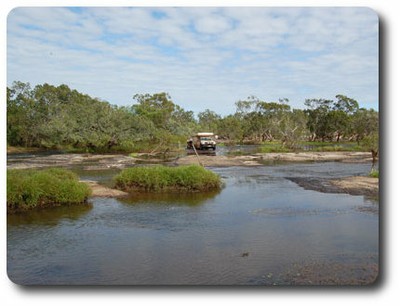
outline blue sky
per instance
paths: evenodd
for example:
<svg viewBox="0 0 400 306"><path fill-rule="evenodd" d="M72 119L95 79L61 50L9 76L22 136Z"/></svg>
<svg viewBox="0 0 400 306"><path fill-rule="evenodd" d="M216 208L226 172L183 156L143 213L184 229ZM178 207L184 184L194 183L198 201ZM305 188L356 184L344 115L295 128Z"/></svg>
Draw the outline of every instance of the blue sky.
<svg viewBox="0 0 400 306"><path fill-rule="evenodd" d="M321 98L334 99L336 94L343 94L357 100L362 107L378 109L378 18L375 12L367 8L296 8L238 7L220 8L192 7L146 8L106 7L102 8L22 7L10 11L7 23L7 83L9 87L15 81L29 82L32 86L45 83L55 85L66 84L72 88L117 105L131 105L133 94L144 93L169 92L173 101L186 109L198 112L208 108L224 115L235 112L235 102L253 95L265 101L276 101L280 98L288 98L292 107L302 109L305 98Z"/></svg>

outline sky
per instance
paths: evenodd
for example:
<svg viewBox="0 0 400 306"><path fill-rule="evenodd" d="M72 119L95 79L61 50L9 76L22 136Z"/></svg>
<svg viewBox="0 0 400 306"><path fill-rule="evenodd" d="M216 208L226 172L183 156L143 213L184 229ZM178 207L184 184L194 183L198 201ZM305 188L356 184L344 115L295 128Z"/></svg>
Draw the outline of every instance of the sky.
<svg viewBox="0 0 400 306"><path fill-rule="evenodd" d="M175 103L196 113L209 109L223 115L235 113L235 102L253 95L268 103L286 97L293 108L304 108L304 101L308 98L322 98L334 100L337 94L343 94L358 101L361 107L378 109L379 98L378 85L379 70L378 16L372 9L360 7L325 8L277 7L18 7L9 12L7 23L7 86L11 86L14 81L28 82L33 86L46 83L57 86L63 84L84 93L116 105L127 106L135 102L132 97L136 94L167 92Z"/></svg>

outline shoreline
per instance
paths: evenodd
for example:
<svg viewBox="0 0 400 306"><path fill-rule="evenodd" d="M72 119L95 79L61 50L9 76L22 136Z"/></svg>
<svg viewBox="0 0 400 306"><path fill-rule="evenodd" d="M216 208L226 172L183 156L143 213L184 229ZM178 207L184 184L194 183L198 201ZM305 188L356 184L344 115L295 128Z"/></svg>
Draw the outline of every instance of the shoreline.
<svg viewBox="0 0 400 306"><path fill-rule="evenodd" d="M260 166L264 165L264 162L276 161L289 162L308 162L329 161L352 162L372 162L371 152L346 152L340 151L338 152L320 152L278 153L258 153L249 155L233 156L224 156L220 155L214 156L199 155L201 156L189 155L179 158L172 163L175 165L181 165L195 163L200 163L204 166L217 167L240 166Z"/></svg>
<svg viewBox="0 0 400 306"><path fill-rule="evenodd" d="M51 167L69 167L82 166L84 171L99 170L122 169L136 165L157 164L163 163L176 166L181 165L200 164L205 167L234 167L241 166L245 167L264 166L271 162L282 162L299 163L314 162L335 161L347 163L372 163L372 158L370 152L310 152L288 153L260 153L248 155L235 156L215 155L217 156L199 155L201 156L189 155L181 156L165 162L161 159L148 159L137 157L132 157L125 154L55 154L43 156L39 155L21 159L9 156L7 168L12 169L46 168ZM324 192L343 193L355 195L378 196L379 192L379 179L365 176L366 177L346 177L333 179L301 178L291 177L287 178L302 187ZM93 192L92 197L96 196L103 197L123 197L129 194L118 190L109 188L101 185L96 182L86 182L91 188Z"/></svg>
<svg viewBox="0 0 400 306"><path fill-rule="evenodd" d="M343 193L353 195L359 195L371 197L379 197L379 180L380 179L366 176L349 176L351 177L346 177L331 179L312 178L296 177L287 177L287 179L295 183L301 187L307 190L313 190L325 193Z"/></svg>
<svg viewBox="0 0 400 306"><path fill-rule="evenodd" d="M352 162L372 162L371 152L346 152L340 151L338 152L320 152L278 153L257 153L253 154L236 156L216 155L215 156L203 155L198 156L192 155L177 156L167 160L160 158L154 158L132 157L126 154L82 154L74 153L42 155L20 158L16 156L9 156L7 162L7 168L12 169L45 168L46 167L67 167L83 165L84 170L95 170L120 169L139 164L152 164L163 163L173 165L201 164L204 166L217 167L240 166L261 166L270 161L285 162L308 162L329 161Z"/></svg>

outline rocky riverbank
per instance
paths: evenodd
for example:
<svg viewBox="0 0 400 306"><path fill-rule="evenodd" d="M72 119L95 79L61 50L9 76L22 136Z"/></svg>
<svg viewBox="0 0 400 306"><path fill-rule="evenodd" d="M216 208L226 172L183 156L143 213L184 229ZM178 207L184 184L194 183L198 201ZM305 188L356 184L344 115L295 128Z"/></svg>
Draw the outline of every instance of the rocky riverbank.
<svg viewBox="0 0 400 306"><path fill-rule="evenodd" d="M379 195L379 179L370 177L362 176L353 176L349 177L330 179L313 178L295 177L286 177L300 186L306 189L314 190L327 193L345 193L353 195L363 195L367 196L376 197Z"/></svg>
<svg viewBox="0 0 400 306"><path fill-rule="evenodd" d="M301 152L299 153L260 153L248 155L234 156L219 155L215 156L203 155L199 156L193 155L178 156L168 160L152 158L150 159L145 156L141 155L134 157L122 154L57 154L43 155L43 154L23 156L13 155L8 156L7 167L17 169L53 167L70 167L82 165L84 170L91 170L120 169L137 164L156 163L169 163L174 165L201 164L204 166L216 167L239 166L259 166L268 161L300 162L321 161L360 162L371 162L371 154L367 152Z"/></svg>
<svg viewBox="0 0 400 306"><path fill-rule="evenodd" d="M368 152L301 152L299 153L260 153L248 155L232 156L218 155L214 156L202 155L198 156L194 155L187 155L174 158L167 161L159 159L149 159L141 155L134 157L122 154L53 154L45 155L41 154L24 156L12 155L8 156L8 169L15 169L40 168L53 167L73 167L77 166L82 167L84 171L96 170L121 169L133 166L137 164L165 163L173 165L179 165L200 164L206 167L257 166L265 165L266 162L276 161L281 162L319 162L323 161L358 162L371 162L371 154ZM346 193L357 195L377 196L379 192L379 181L377 178L363 177L352 177L333 179L308 178L290 177L289 179L305 188L316 190L323 192ZM93 191L93 196L101 196L112 197L125 196L117 190L106 188L94 182L87 182Z"/></svg>
<svg viewBox="0 0 400 306"><path fill-rule="evenodd" d="M123 168L135 164L137 160L129 156L121 154L43 154L33 154L28 156L12 155L8 156L7 163L7 168L12 169L44 168L47 167L67 167L82 166L84 170L102 170L116 168Z"/></svg>
<svg viewBox="0 0 400 306"><path fill-rule="evenodd" d="M271 161L296 162L329 161L352 162L372 162L371 153L367 152L300 152L298 153L258 153L250 155L232 156L215 156L199 155L201 156L190 155L179 158L173 162L174 164L181 165L185 164L200 163L204 166L216 167L237 166L257 166L262 165L266 162Z"/></svg>

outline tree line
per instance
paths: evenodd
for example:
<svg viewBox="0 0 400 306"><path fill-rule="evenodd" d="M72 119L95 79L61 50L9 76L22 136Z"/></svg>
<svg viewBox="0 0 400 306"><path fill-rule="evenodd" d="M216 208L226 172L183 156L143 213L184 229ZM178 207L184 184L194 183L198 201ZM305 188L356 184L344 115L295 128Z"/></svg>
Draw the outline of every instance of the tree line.
<svg viewBox="0 0 400 306"><path fill-rule="evenodd" d="M336 95L335 100L321 99L306 99L304 103L305 109L291 109L288 99L280 99L276 102L265 102L253 96L235 103L236 113L222 116L211 110L207 109L196 115L192 111L188 111L173 102L168 93L144 94L133 95L133 104L129 106L117 106L71 89L66 85L55 86L47 84L38 85L31 89L30 84L17 81L7 88L7 145L14 146L36 147L52 149L73 149L85 151L119 151L164 150L180 143L183 147L187 138L194 133L201 131L210 131L218 135L221 140L230 143L262 143L268 141L278 141L286 148L295 149L301 141L352 141L363 143L377 151L379 128L379 113L372 109L360 108L357 101L344 95Z"/></svg>

